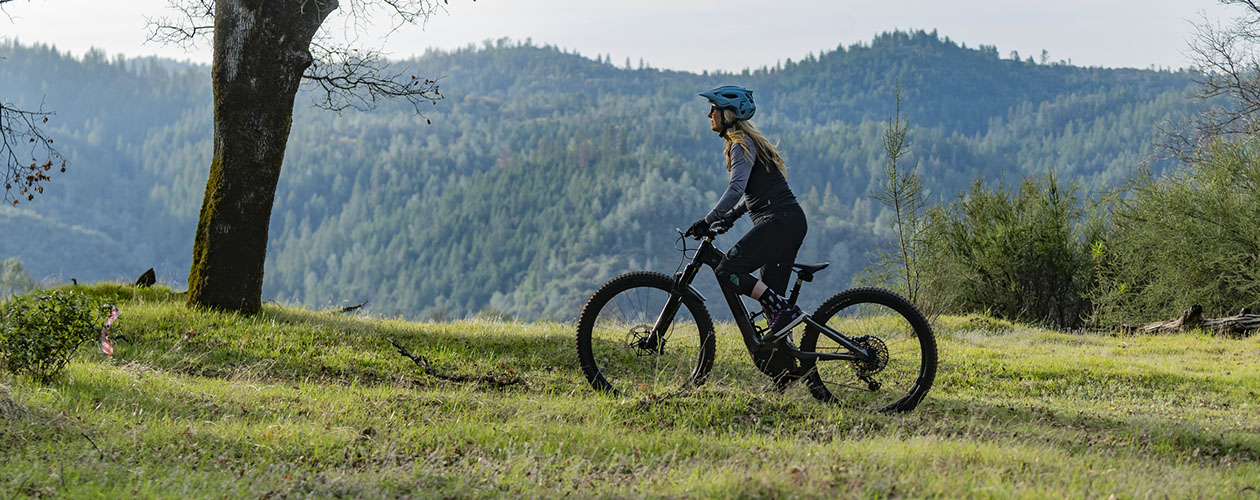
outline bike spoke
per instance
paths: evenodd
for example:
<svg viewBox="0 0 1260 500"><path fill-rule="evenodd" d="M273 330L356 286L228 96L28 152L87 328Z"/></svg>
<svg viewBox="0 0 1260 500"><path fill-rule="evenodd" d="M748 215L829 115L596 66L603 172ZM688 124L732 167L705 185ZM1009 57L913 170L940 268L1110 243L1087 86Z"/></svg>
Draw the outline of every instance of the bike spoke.
<svg viewBox="0 0 1260 500"><path fill-rule="evenodd" d="M618 314L621 321L621 325L627 325L631 324L627 317L620 297L614 297L614 302L616 303L617 307Z"/></svg>

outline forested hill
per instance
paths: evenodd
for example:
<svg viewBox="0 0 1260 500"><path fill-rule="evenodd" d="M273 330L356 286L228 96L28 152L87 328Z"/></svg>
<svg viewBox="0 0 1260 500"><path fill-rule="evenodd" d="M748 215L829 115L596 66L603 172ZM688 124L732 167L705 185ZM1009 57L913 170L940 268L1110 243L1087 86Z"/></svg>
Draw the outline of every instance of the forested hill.
<svg viewBox="0 0 1260 500"><path fill-rule="evenodd" d="M679 263L674 230L704 214L725 186L720 140L707 127L707 104L696 92L734 82L755 89L759 107L755 122L778 143L790 166L789 180L809 216L810 232L799 260L832 260L805 300L846 287L886 233L886 214L869 200L883 162L880 134L894 108L894 87L900 86L918 168L935 199L949 199L978 177L1012 180L1049 171L1100 188L1126 179L1152 149L1161 123L1192 111L1192 78L1186 73L1076 67L1009 59L990 47L968 48L929 32L879 35L874 41L739 74L694 74L623 65L528 44L501 42L406 61L417 76L440 76L444 99L417 118L400 104L338 115L310 107L313 96L300 94L271 226L264 299L317 306L369 300L372 313L413 317L460 317L482 312L569 320L598 283L627 270L645 268L671 273ZM36 201L0 211L0 257L19 255L37 278L115 279L156 267L161 280L181 287L189 267L192 237L211 154L211 113L208 69L152 60L127 60L94 54L76 60L53 50L10 42L0 48L0 100L57 111L49 129L73 166ZM716 297L711 278L701 292Z"/></svg>

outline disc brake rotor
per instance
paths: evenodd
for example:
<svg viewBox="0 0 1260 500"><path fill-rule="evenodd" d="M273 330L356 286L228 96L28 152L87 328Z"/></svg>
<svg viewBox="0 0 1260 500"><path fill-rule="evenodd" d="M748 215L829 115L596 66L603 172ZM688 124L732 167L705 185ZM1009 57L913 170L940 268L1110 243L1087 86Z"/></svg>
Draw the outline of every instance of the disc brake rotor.
<svg viewBox="0 0 1260 500"><path fill-rule="evenodd" d="M635 326L629 329L627 333L626 342L627 347L635 351L638 356L663 354L665 339L662 337L658 337L655 343L651 341L652 326L644 324Z"/></svg>

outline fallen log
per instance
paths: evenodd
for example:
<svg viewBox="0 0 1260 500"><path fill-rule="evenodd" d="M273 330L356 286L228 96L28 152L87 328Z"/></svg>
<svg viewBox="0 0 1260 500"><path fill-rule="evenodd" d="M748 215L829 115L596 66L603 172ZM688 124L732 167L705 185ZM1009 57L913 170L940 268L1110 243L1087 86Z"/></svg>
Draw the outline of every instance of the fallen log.
<svg viewBox="0 0 1260 500"><path fill-rule="evenodd" d="M1121 325L1120 330L1125 333L1132 334L1157 334L1183 332L1198 329L1206 330L1232 337L1248 337L1260 329L1260 314L1251 314L1250 308L1244 307L1237 315L1219 318L1203 318L1203 308L1199 305L1194 305L1176 320L1137 324L1127 324Z"/></svg>
<svg viewBox="0 0 1260 500"><path fill-rule="evenodd" d="M357 305L342 308L337 312L342 314L354 311L361 308L369 302L366 300L361 303Z"/></svg>

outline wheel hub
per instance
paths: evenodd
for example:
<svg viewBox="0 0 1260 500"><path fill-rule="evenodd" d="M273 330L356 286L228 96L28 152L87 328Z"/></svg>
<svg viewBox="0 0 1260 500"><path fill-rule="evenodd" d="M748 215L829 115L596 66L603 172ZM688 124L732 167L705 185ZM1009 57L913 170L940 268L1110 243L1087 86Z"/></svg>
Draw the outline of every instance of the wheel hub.
<svg viewBox="0 0 1260 500"><path fill-rule="evenodd" d="M626 345L640 356L651 355L659 355L664 353L665 340L663 336L658 336L653 342L652 330L652 326L644 324L632 327L628 330L626 340Z"/></svg>
<svg viewBox="0 0 1260 500"><path fill-rule="evenodd" d="M869 358L862 360L856 360L852 361L857 377L863 380L867 380L873 375L883 370L887 365L889 361L889 355L888 350L884 342L877 337L867 335L854 340L857 345L870 354Z"/></svg>

